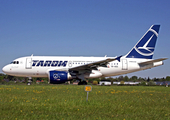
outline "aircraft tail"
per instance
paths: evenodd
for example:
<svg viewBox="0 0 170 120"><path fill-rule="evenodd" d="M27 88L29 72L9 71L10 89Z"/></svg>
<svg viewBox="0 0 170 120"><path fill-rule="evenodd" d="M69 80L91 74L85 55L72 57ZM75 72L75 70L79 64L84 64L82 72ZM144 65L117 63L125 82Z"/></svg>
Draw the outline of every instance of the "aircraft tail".
<svg viewBox="0 0 170 120"><path fill-rule="evenodd" d="M141 58L148 59L152 59L154 52L155 47L157 38L158 36L160 25L152 25L149 29L137 43L126 56L125 54L126 59L127 58Z"/></svg>

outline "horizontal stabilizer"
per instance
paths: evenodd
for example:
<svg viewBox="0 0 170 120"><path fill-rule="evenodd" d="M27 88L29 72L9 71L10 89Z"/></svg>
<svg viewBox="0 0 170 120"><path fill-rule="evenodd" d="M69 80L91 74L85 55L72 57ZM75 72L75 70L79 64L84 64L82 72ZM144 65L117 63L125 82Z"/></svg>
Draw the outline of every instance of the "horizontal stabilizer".
<svg viewBox="0 0 170 120"><path fill-rule="evenodd" d="M157 59L144 62L138 63L140 66L148 65L154 63L155 62L159 62L167 59L169 58L159 58L161 59Z"/></svg>

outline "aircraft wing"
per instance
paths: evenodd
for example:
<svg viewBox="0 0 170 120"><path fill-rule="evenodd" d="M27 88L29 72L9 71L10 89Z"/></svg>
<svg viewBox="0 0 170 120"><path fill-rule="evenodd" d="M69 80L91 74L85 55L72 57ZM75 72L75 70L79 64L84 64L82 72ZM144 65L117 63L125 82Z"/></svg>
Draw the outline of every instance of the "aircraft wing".
<svg viewBox="0 0 170 120"><path fill-rule="evenodd" d="M169 58L159 58L161 59L157 59L144 62L138 63L140 66L143 66L151 64L155 62L159 62L167 59Z"/></svg>
<svg viewBox="0 0 170 120"><path fill-rule="evenodd" d="M71 71L75 71L88 70L97 69L98 66L101 66L106 67L106 66L108 63L109 62L116 60L118 60L120 63L120 58L123 56L118 56L120 57L112 58L107 58L107 59L95 62L83 65L82 65L68 69Z"/></svg>

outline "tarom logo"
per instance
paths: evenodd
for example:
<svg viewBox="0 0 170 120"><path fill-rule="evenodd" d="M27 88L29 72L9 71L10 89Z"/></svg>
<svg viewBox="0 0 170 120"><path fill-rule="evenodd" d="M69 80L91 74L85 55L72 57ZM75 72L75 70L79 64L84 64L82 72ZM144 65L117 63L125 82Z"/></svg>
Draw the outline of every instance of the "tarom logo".
<svg viewBox="0 0 170 120"><path fill-rule="evenodd" d="M153 55L154 51L154 47L147 47L150 42L153 38L153 37L155 34L158 38L158 34L155 30L151 29L150 30L152 33L153 31L153 34L142 47L138 47L138 49L135 45L134 49L140 54L144 56L148 56ZM148 53L143 52L146 51ZM142 51L143 49L144 51Z"/></svg>
<svg viewBox="0 0 170 120"><path fill-rule="evenodd" d="M60 80L60 76L56 73L55 74L54 72L53 77L55 80Z"/></svg>

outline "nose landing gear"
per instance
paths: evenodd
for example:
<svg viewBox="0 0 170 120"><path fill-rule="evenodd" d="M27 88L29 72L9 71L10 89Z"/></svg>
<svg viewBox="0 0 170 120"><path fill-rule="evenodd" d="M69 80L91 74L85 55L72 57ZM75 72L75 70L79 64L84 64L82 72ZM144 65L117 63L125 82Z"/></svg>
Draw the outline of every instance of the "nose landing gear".
<svg viewBox="0 0 170 120"><path fill-rule="evenodd" d="M27 85L31 85L32 81L32 78L30 77L28 77L28 80Z"/></svg>

